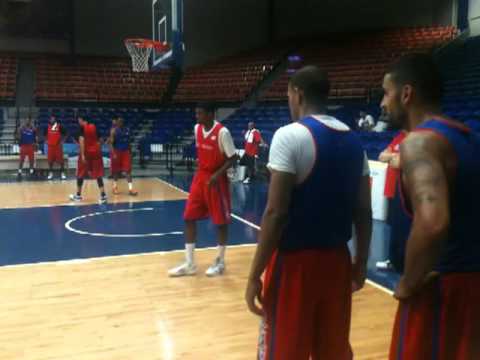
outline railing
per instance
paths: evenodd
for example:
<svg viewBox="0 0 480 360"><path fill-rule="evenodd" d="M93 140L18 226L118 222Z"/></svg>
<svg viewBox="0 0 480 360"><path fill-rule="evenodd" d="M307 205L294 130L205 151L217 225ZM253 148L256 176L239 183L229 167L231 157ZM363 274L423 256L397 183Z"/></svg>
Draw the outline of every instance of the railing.
<svg viewBox="0 0 480 360"><path fill-rule="evenodd" d="M155 163L163 165L172 175L175 170L181 169L185 169L189 171L193 171L195 160L195 155L191 148L191 145L179 143L167 143L163 144L150 144L150 152L147 154L141 151L140 152L140 159L141 163ZM144 160L148 157L148 161Z"/></svg>

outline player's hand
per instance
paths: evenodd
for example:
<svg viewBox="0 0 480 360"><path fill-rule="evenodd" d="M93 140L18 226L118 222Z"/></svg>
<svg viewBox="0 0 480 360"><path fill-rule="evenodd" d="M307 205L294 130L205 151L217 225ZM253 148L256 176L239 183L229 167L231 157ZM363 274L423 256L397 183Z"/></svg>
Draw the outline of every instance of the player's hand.
<svg viewBox="0 0 480 360"><path fill-rule="evenodd" d="M439 277L439 272L429 272L422 282L417 285L408 285L403 276L401 278L396 288L393 296L398 300L405 300L411 297L417 293L423 288Z"/></svg>
<svg viewBox="0 0 480 360"><path fill-rule="evenodd" d="M261 306L262 303L262 290L263 286L262 281L259 277L259 279L249 279L247 285L246 289L245 298L249 311L259 316L263 316L264 314L262 307L256 304L256 299Z"/></svg>
<svg viewBox="0 0 480 360"><path fill-rule="evenodd" d="M408 286L403 277L402 277L399 282L395 290L394 294L394 298L400 301L405 300L409 298L414 294L414 290L413 288Z"/></svg>
<svg viewBox="0 0 480 360"><path fill-rule="evenodd" d="M214 173L210 178L207 184L209 188L216 185L218 182L218 174L216 173Z"/></svg>
<svg viewBox="0 0 480 360"><path fill-rule="evenodd" d="M366 278L366 276L367 268L366 263L354 260L352 263L352 292L355 292L361 290L364 286Z"/></svg>

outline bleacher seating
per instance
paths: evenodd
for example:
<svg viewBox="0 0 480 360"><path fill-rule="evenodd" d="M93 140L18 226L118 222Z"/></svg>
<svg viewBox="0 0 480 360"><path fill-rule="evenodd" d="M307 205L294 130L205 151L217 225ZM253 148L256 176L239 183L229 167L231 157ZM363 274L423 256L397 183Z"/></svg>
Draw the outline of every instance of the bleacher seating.
<svg viewBox="0 0 480 360"><path fill-rule="evenodd" d="M264 141L270 145L274 132L280 127L290 123L290 113L287 105L282 103L275 105L261 105L251 109L246 108L240 109L227 118L224 122L231 133L237 148L243 148L244 144L244 140L243 136L249 121L255 122L256 127L261 131ZM357 104L359 105L338 106L329 110L328 113L344 122L352 128L356 130L356 121L361 110L366 111L377 119L380 112L378 105L373 105ZM388 132L378 133L361 131L359 133L368 155L372 159L376 159L381 151L386 147L393 137L393 132Z"/></svg>
<svg viewBox="0 0 480 360"><path fill-rule="evenodd" d="M333 35L306 45L298 51L298 56L303 59L303 64L316 64L328 71L332 85L331 98L366 98L369 94L369 90L380 87L382 77L387 67L393 60L406 53L414 51L425 51L441 45L455 37L458 31L452 27L434 27L432 28L412 28L388 30L358 34L347 34ZM289 73L286 72L272 83L271 87L262 95L265 100L285 100Z"/></svg>
<svg viewBox="0 0 480 360"><path fill-rule="evenodd" d="M17 64L17 59L15 56L4 54L0 54L0 100L13 100L15 96L16 92Z"/></svg>
<svg viewBox="0 0 480 360"><path fill-rule="evenodd" d="M79 57L74 64L66 62L66 59L55 57L41 57L36 60L37 84L35 95L37 100L62 101L128 102L133 103L159 103L167 89L171 73L169 69L156 72L138 73L132 71L129 60L121 58L105 58Z"/></svg>
<svg viewBox="0 0 480 360"><path fill-rule="evenodd" d="M153 120L153 125L150 133L147 137L148 142L156 144L164 144L184 135L187 133L192 133L195 122L195 118L193 110L189 108L170 108L158 110L148 112L148 117Z"/></svg>
<svg viewBox="0 0 480 360"><path fill-rule="evenodd" d="M480 99L474 100L480 97L480 37L475 37L469 39L465 44L451 53L448 58L448 63L442 65L442 73L444 77L445 87L445 95L449 100L449 107L455 107L456 102L460 106L464 105L462 111L479 110ZM467 104L463 104L466 98L472 100ZM479 112L476 116L480 115Z"/></svg>
<svg viewBox="0 0 480 360"><path fill-rule="evenodd" d="M255 87L265 76L269 74L274 67L281 59L286 50L278 48L263 50L241 55L224 58L206 65L189 68L185 72L174 97L174 102L179 102L188 103L200 101L225 101L234 102L243 101L252 91Z"/></svg>

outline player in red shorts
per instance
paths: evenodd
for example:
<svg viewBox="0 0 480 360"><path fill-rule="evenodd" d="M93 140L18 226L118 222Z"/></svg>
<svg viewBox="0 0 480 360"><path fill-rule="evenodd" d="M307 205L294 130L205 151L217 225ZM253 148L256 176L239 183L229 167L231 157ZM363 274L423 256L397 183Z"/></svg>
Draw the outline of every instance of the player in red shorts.
<svg viewBox="0 0 480 360"><path fill-rule="evenodd" d="M113 118L112 121L112 126L110 130L109 138L108 139L108 143L110 147L110 165L111 175L112 179L114 175L118 170L117 169L117 164L116 159L114 156L114 150L112 144L112 137L117 127L117 118Z"/></svg>
<svg viewBox="0 0 480 360"><path fill-rule="evenodd" d="M325 114L330 85L327 74L314 66L308 66L296 72L288 85L288 94L291 117L296 121L277 130L272 141L268 166L271 173L267 204L262 220L258 246L251 268L245 296L250 311L264 317L258 353L258 360L351 360L353 356L349 342L352 290L358 290L364 285L372 224L368 162L358 136L344 123ZM353 263L347 244L352 235L352 222L356 229L356 253ZM261 307L255 303L258 298ZM265 271L263 283L261 277Z"/></svg>
<svg viewBox="0 0 480 360"><path fill-rule="evenodd" d="M89 176L97 181L100 192L100 203L105 203L107 199L104 188L103 176L104 172L103 161L100 142L97 133L96 126L80 116L78 119L80 127L79 140L79 145L80 149L79 154L77 170L77 193L69 196L72 201L82 201L82 189L85 177Z"/></svg>
<svg viewBox="0 0 480 360"><path fill-rule="evenodd" d="M133 188L132 177L131 150L131 139L130 130L124 126L124 122L122 118L118 118L116 122L116 128L112 129L109 142L111 147L112 160L114 164L112 168L112 174L114 179L113 194L119 194L118 187L118 177L122 172L126 174L128 185L129 195L134 196L138 194Z"/></svg>
<svg viewBox="0 0 480 360"><path fill-rule="evenodd" d="M60 165L61 175L62 180L66 180L66 176L64 172L64 163L63 144L65 140L67 133L65 129L52 114L47 130L48 157L49 171L48 180L53 179L53 165L56 163Z"/></svg>
<svg viewBox="0 0 480 360"><path fill-rule="evenodd" d="M441 114L442 80L432 58L424 54L412 54L404 57L394 64L384 77L383 86L385 94L382 103L394 124L410 132L400 147L401 169L401 191L405 217L411 218L411 228L406 244L404 271L394 295L399 302L390 351L390 360L475 360L480 359L480 245L478 231L478 206L480 199L480 138L463 124L447 118Z"/></svg>
<svg viewBox="0 0 480 360"><path fill-rule="evenodd" d="M210 217L212 221L218 227L218 256L206 272L206 276L215 276L223 274L225 267L224 257L230 219L230 194L228 178L226 172L233 164L237 157L235 147L229 131L220 123L214 120L214 107L209 104L202 104L197 106L196 111L197 124L194 131L196 142L198 161L198 168L192 183L184 214L186 226L186 261L168 272L170 276L175 276L195 275L197 270L194 258L194 251L196 239L196 221Z"/></svg>
<svg viewBox="0 0 480 360"><path fill-rule="evenodd" d="M34 127L30 118L28 118L27 122L19 128L17 136L19 141L20 149L20 161L19 165L18 174L20 176L22 175L22 171L25 158L28 157L29 161L30 175L34 174L34 168L35 156L34 154L36 146L37 140L37 136L35 127Z"/></svg>

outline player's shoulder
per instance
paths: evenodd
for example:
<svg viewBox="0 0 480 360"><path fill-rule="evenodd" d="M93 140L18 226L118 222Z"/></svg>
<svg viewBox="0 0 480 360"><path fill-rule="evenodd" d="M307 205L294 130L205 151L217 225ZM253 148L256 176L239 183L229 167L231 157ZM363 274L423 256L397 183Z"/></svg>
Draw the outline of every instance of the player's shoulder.
<svg viewBox="0 0 480 360"><path fill-rule="evenodd" d="M417 157L427 153L432 155L445 153L443 152L450 149L450 144L440 135L435 132L431 131L413 131L408 133L400 145L400 150L404 158Z"/></svg>
<svg viewBox="0 0 480 360"><path fill-rule="evenodd" d="M307 138L311 137L309 131L306 127L301 124L297 122L294 122L287 125L285 125L276 130L275 135L274 133L274 138L280 139L291 140L298 140Z"/></svg>
<svg viewBox="0 0 480 360"><path fill-rule="evenodd" d="M220 128L219 133L222 134L230 135L230 132L228 128L224 125L220 123L219 123L221 127Z"/></svg>
<svg viewBox="0 0 480 360"><path fill-rule="evenodd" d="M312 118L313 118L329 128L339 131L350 131L351 129L348 125L339 119L329 115L313 115Z"/></svg>

